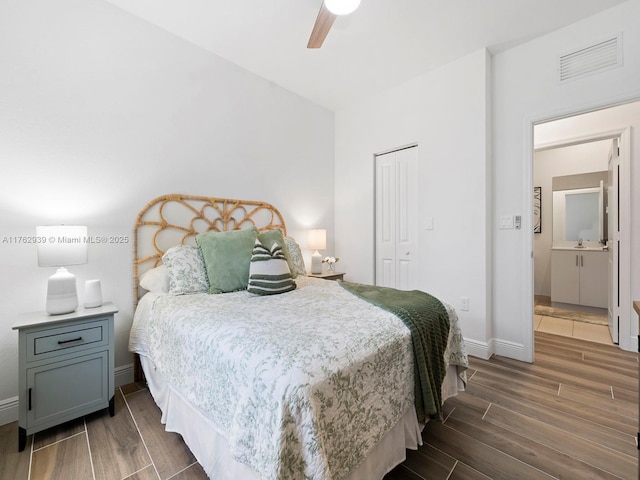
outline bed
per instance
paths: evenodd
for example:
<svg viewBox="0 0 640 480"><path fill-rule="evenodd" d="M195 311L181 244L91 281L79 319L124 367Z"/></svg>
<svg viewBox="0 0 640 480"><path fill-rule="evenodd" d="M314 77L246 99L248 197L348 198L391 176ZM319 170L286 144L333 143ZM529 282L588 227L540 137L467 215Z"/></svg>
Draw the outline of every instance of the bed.
<svg viewBox="0 0 640 480"><path fill-rule="evenodd" d="M405 450L419 447L424 423L441 415L441 403L465 387L467 362L462 335L454 309L422 292L400 292L387 289L383 292L393 302L406 296L430 302L420 315L432 317L426 323L432 347L416 345L417 327L402 316L414 307L380 305L381 290L368 286L306 277L299 245L287 235L285 222L278 209L267 203L185 195L167 195L151 201L137 216L134 239L134 292L137 303L128 347L136 354L136 377L144 377L159 408L166 429L180 434L211 479L379 479L405 459ZM244 261L249 262L247 285L239 288L231 274L238 264L242 267L237 276L244 278ZM247 246L243 246L240 258L229 248L251 244L249 260L245 260ZM265 276L266 264L277 271Z"/></svg>

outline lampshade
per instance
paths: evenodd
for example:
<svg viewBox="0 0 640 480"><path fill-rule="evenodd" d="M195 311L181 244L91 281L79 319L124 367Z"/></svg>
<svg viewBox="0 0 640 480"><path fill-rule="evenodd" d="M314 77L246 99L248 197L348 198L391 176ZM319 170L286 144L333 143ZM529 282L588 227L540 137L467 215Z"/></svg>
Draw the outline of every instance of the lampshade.
<svg viewBox="0 0 640 480"><path fill-rule="evenodd" d="M87 263L87 226L82 226L60 225L36 226L36 236L43 241L37 244L38 264L41 267L49 267L75 265Z"/></svg>
<svg viewBox="0 0 640 480"><path fill-rule="evenodd" d="M315 250L322 250L326 249L326 229L313 229L308 231L308 248Z"/></svg>
<svg viewBox="0 0 640 480"><path fill-rule="evenodd" d="M55 273L48 279L46 310L49 314L55 315L74 312L78 305L78 301L75 275L66 270L65 266L87 263L87 226L80 226L56 225L52 226L36 226L36 235L42 242L37 243L38 263L39 267L59 267Z"/></svg>
<svg viewBox="0 0 640 480"><path fill-rule="evenodd" d="M311 271L312 274L318 274L322 273L322 258L318 250L322 250L326 249L326 229L313 229L308 231L308 247L316 251L312 254Z"/></svg>
<svg viewBox="0 0 640 480"><path fill-rule="evenodd" d="M346 15L351 13L357 9L360 4L360 0L324 0L324 3L327 9L332 13L336 15Z"/></svg>

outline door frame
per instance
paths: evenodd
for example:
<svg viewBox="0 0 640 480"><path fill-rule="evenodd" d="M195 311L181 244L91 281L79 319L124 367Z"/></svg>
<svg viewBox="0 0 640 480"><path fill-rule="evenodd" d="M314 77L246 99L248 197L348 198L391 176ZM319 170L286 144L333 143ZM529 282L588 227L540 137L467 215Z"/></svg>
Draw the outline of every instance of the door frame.
<svg viewBox="0 0 640 480"><path fill-rule="evenodd" d="M612 339L616 344L620 344L620 284L620 238L616 238L619 234L620 230L619 226L620 172L621 168L620 149L621 138L619 137L612 141L607 164L607 169L609 177L607 183L607 238L613 248L609 247L607 254L609 292L607 302L607 313L608 325ZM610 195L612 192L617 198L612 203ZM608 216L613 212L616 218L613 220Z"/></svg>
<svg viewBox="0 0 640 480"><path fill-rule="evenodd" d="M523 268L522 318L524 319L523 342L523 359L532 363L534 359L534 315L533 216L533 174L534 152L534 126L540 124L602 110L637 101L636 97L625 101L615 102L581 110L530 117L525 120L525 164L523 189L523 210L530 213L522 215L524 235ZM631 180L630 170L631 158L631 126L571 138L538 147L566 146L591 141L620 138L619 144L621 152L620 161L624 174L621 184L621 201L620 224L627 226L621 234L619 283L620 299L620 320L619 343L620 348L630 351L638 351L637 337L631 337L631 299L630 250L631 200L630 196Z"/></svg>

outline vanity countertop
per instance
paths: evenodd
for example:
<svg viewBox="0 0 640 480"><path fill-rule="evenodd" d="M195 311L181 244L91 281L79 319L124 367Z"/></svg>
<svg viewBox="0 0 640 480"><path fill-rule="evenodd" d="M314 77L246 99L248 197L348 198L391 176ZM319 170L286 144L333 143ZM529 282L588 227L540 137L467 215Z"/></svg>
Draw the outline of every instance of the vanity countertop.
<svg viewBox="0 0 640 480"><path fill-rule="evenodd" d="M559 246L557 247L552 247L552 250L577 251L575 252L584 251L601 251L605 252L609 250L605 250L602 246L597 247L587 246L583 247Z"/></svg>

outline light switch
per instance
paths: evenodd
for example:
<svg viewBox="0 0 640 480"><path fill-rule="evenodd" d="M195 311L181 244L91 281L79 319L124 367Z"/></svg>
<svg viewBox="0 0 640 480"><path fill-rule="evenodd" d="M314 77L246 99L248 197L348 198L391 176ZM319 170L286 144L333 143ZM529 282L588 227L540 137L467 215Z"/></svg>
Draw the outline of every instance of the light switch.
<svg viewBox="0 0 640 480"><path fill-rule="evenodd" d="M513 217L509 215L502 215L504 216L500 216L500 224L499 228L502 229L513 229L514 227L513 221Z"/></svg>
<svg viewBox="0 0 640 480"><path fill-rule="evenodd" d="M433 225L433 217L429 217L426 217L426 230L433 230L434 226Z"/></svg>

